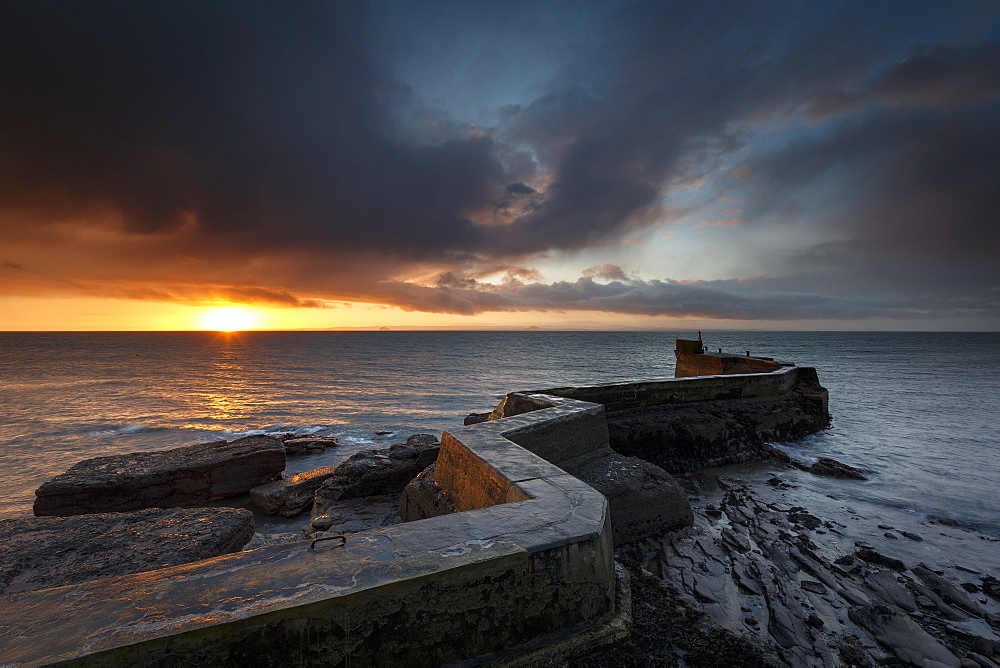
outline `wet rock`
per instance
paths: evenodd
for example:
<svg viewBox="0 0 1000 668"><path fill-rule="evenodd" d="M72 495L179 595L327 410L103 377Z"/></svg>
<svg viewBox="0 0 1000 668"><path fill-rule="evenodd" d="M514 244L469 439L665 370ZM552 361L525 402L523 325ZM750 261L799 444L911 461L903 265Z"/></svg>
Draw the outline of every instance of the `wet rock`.
<svg viewBox="0 0 1000 668"><path fill-rule="evenodd" d="M315 493L312 516L316 517L324 514L330 505L340 501L369 496L401 493L410 481L437 459L439 444L435 437L432 442L423 434L421 438L413 439L412 443L394 445L387 449L370 450L357 453L336 467L332 475L325 480Z"/></svg>
<svg viewBox="0 0 1000 668"><path fill-rule="evenodd" d="M417 446L423 448L430 448L439 447L439 437L433 434L421 433L409 435L404 445L411 446ZM430 457L430 461L427 461L427 466L436 459L436 451L432 457L429 453L432 451L428 450L425 454L425 458Z"/></svg>
<svg viewBox="0 0 1000 668"><path fill-rule="evenodd" d="M865 584L875 595L876 599L882 601L906 612L917 612L917 602L912 593L898 582L895 575L887 571L882 571L877 573L870 573L865 580Z"/></svg>
<svg viewBox="0 0 1000 668"><path fill-rule="evenodd" d="M69 517L35 517L0 520L0 593L55 587L182 564L238 551L254 536L253 516L249 511L226 508L162 509L155 508L129 512L77 515Z"/></svg>
<svg viewBox="0 0 1000 668"><path fill-rule="evenodd" d="M400 498L400 516L403 521L413 521L456 512L455 504L445 491L434 482L435 463L423 470L412 480L405 487Z"/></svg>
<svg viewBox="0 0 1000 668"><path fill-rule="evenodd" d="M819 616L814 613L810 613L806 620L806 625L813 628L821 628L825 626L825 624Z"/></svg>
<svg viewBox="0 0 1000 668"><path fill-rule="evenodd" d="M966 656L975 664L975 668L997 668L997 663L990 658L981 654L975 652L971 652Z"/></svg>
<svg viewBox="0 0 1000 668"><path fill-rule="evenodd" d="M930 570L926 565L922 563L912 569L913 573L919 577L926 585L946 603L977 616L982 617L984 612L974 603L970 600L964 591Z"/></svg>
<svg viewBox="0 0 1000 668"><path fill-rule="evenodd" d="M889 568L896 571L902 571L906 569L905 564L899 560L882 554L870 548L861 548L856 551L857 557L869 563Z"/></svg>
<svg viewBox="0 0 1000 668"><path fill-rule="evenodd" d="M399 494L369 496L331 503L327 506L324 514L311 520L302 530L307 537L314 537L318 534L348 534L391 525L399 522Z"/></svg>
<svg viewBox="0 0 1000 668"><path fill-rule="evenodd" d="M827 588L821 583L808 580L804 580L799 583L802 589L818 594L823 594L827 593Z"/></svg>
<svg viewBox="0 0 1000 668"><path fill-rule="evenodd" d="M295 438L284 439L283 442L285 447L286 455L292 456L317 453L340 446L338 439L331 437L293 437Z"/></svg>
<svg viewBox="0 0 1000 668"><path fill-rule="evenodd" d="M990 597L996 600L1000 601L1000 580L990 575L986 575L981 578L982 584L982 591Z"/></svg>
<svg viewBox="0 0 1000 668"><path fill-rule="evenodd" d="M791 462L791 457L783 451L776 448L769 444L766 443L759 446L758 450L762 459L768 459L787 464ZM785 488L789 488L790 486L785 485Z"/></svg>
<svg viewBox="0 0 1000 668"><path fill-rule="evenodd" d="M862 480L868 480L861 470L848 465L831 458L822 457L814 464L806 469L807 472L817 475L838 478Z"/></svg>
<svg viewBox="0 0 1000 668"><path fill-rule="evenodd" d="M811 530L816 529L822 525L821 520L815 516L805 512L790 512L787 517L791 523L799 525Z"/></svg>
<svg viewBox="0 0 1000 668"><path fill-rule="evenodd" d="M490 412L485 412L483 413L471 413L467 415L464 419L463 424L467 426L468 425L476 424L488 421L491 414Z"/></svg>
<svg viewBox="0 0 1000 668"><path fill-rule="evenodd" d="M906 531L900 531L901 535L911 540L916 541L923 541L923 539L920 535Z"/></svg>
<svg viewBox="0 0 1000 668"><path fill-rule="evenodd" d="M95 458L81 461L37 489L34 510L35 516L65 516L89 513L120 512L153 507L166 508L195 506L245 493L254 487L278 479L285 466L285 450L282 441L268 436L250 436L230 442L222 441L181 447L165 451L143 452Z"/></svg>
<svg viewBox="0 0 1000 668"><path fill-rule="evenodd" d="M849 635L851 636L843 636L838 639L836 644L840 658L846 666L854 666L868 668L874 665L857 636Z"/></svg>
<svg viewBox="0 0 1000 668"><path fill-rule="evenodd" d="M245 551L278 544L285 544L305 540L305 537L299 533L269 533L265 534L259 533L255 533L249 542L243 547L243 551Z"/></svg>
<svg viewBox="0 0 1000 668"><path fill-rule="evenodd" d="M970 651L980 654L986 657L992 657L994 653L993 645L990 640L979 636L974 636L970 643Z"/></svg>
<svg viewBox="0 0 1000 668"><path fill-rule="evenodd" d="M337 466L328 466L300 473L287 478L252 488L249 493L250 501L265 514L294 517L311 507L316 490L335 473Z"/></svg>
<svg viewBox="0 0 1000 668"><path fill-rule="evenodd" d="M961 664L957 657L925 631L908 616L899 614L886 606L878 605L853 605L848 612L850 620L870 632L876 641L891 652L901 661L915 665L927 665L931 661L946 666L957 667Z"/></svg>

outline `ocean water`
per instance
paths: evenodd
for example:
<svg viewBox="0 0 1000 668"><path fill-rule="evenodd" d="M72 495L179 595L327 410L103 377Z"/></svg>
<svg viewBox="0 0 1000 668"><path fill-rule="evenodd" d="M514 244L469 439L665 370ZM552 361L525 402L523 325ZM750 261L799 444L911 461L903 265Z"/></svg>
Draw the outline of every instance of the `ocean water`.
<svg viewBox="0 0 1000 668"><path fill-rule="evenodd" d="M256 433L336 434L343 445L323 454L289 460L289 473L337 463L362 447L399 442L413 432L439 432L461 426L466 413L490 410L509 390L673 377L673 339L693 336L694 332L526 332L398 332L88 333L0 333L0 518L30 515L34 488L79 460L102 455L159 449ZM831 428L782 448L803 462L827 455L870 471L870 480L862 482L799 476L795 483L840 501L926 518L948 518L981 533L1000 538L1000 437L996 421L1000 387L1000 333L704 332L707 347L773 357L817 368L821 382L830 392Z"/></svg>

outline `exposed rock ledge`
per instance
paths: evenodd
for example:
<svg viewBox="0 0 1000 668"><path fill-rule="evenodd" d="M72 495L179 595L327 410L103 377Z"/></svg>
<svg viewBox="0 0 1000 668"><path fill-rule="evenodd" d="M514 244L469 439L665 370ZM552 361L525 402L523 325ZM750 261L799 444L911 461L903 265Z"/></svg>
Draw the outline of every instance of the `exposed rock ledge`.
<svg viewBox="0 0 1000 668"><path fill-rule="evenodd" d="M348 521L343 517L344 503L351 500L390 495L396 498L419 473L435 462L440 448L439 438L430 434L414 434L408 438L405 444L397 444L385 449L368 450L357 453L335 468L316 490L313 500L310 524L303 529L307 535L320 531L325 531Z"/></svg>
<svg viewBox="0 0 1000 668"><path fill-rule="evenodd" d="M66 472L44 483L36 492L34 511L35 516L66 516L90 513L121 512L154 507L167 508L196 506L248 492L251 488L279 478L285 466L285 447L280 440L267 436L250 436L230 442L223 441L185 446L163 451L133 453L89 459L77 463Z"/></svg>
<svg viewBox="0 0 1000 668"><path fill-rule="evenodd" d="M68 517L35 517L0 520L0 593L5 593L73 584L178 565L239 551L254 535L253 515L248 511L230 508L160 509L153 508L133 512L93 514Z"/></svg>
<svg viewBox="0 0 1000 668"><path fill-rule="evenodd" d="M990 575L982 575L979 582L954 583L926 564L907 564L864 543L845 540L846 524L816 516L801 507L764 500L759 492L735 480L719 478L725 492L718 506L703 501L696 507L694 527L653 537L615 551L618 559L631 564L639 589L633 591L638 625L629 639L569 662L569 666L682 665L678 655L685 655L686 665L764 666L785 665L797 667L903 665L995 668L1000 652L1000 621ZM691 663L691 650L699 650L707 662ZM703 628L675 622L685 615ZM918 542L921 537L902 532L902 536ZM692 616L691 607L699 608L705 614Z"/></svg>

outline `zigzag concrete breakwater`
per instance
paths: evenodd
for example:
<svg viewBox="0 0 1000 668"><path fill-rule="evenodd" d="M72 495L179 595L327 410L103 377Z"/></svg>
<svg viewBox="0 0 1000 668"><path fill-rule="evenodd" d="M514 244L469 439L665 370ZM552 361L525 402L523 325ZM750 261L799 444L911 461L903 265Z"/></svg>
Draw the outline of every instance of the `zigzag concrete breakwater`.
<svg viewBox="0 0 1000 668"><path fill-rule="evenodd" d="M770 416L761 428L777 428L782 405L802 403L789 395L805 388L815 430L827 423L825 396L810 369L788 368L773 373L512 393L495 412L493 420L445 433L431 482L447 495L456 512L350 535L343 548L303 542L272 546L150 572L4 596L0 662L16 665L172 665L176 663L271 665L430 665L495 662L548 664L587 645L610 641L627 632L626 584L616 577L613 533L649 534L657 526L627 524L627 493L609 499L568 471L587 472L594 484L613 479L622 457L613 448L624 443L617 416L634 409L685 407L704 401L750 402ZM669 495L668 519L690 522L690 512ZM656 430L638 439L652 449ZM796 412L788 419L803 430L803 416ZM739 433L733 431L730 446L740 453Z"/></svg>

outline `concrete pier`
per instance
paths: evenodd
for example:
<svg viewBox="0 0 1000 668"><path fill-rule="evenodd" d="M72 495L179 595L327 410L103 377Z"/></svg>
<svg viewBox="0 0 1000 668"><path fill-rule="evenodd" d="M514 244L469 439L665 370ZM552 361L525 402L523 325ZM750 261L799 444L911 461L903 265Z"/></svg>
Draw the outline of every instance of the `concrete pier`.
<svg viewBox="0 0 1000 668"><path fill-rule="evenodd" d="M667 467L674 456L661 443L671 421L686 424L685 409L739 405L752 419L746 437L761 438L782 426L814 430L826 421L826 391L819 386L814 369L790 367L774 372L510 393L486 421L443 433L433 481L460 511L349 535L342 547L338 541L276 545L164 569L0 597L0 665L158 666L175 665L471 665L500 659L515 665L558 662L561 653L617 639L628 632L628 611L614 562L613 520L625 535L637 538L672 522L691 522L686 498L670 496L671 479L648 460ZM633 486L600 472L629 469L626 474L642 477L649 498L637 503L629 495ZM589 477L609 498L568 471ZM802 422L799 413L779 414L790 406L811 416ZM695 441L679 442L670 447L703 447ZM626 455L631 446L647 463Z"/></svg>

